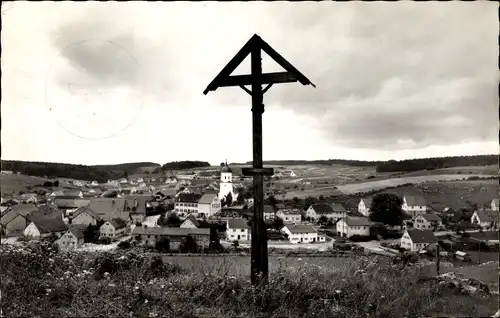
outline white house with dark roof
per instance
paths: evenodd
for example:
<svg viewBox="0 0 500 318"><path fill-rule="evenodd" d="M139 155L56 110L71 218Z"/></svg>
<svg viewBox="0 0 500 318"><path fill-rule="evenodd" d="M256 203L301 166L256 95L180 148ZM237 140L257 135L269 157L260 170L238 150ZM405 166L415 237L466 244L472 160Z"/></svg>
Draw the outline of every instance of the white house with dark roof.
<svg viewBox="0 0 500 318"><path fill-rule="evenodd" d="M369 219L364 217L358 217L346 216L337 222L336 226L337 234L340 236L348 238L354 235L359 235L366 236L370 235L370 227L371 223Z"/></svg>
<svg viewBox="0 0 500 318"><path fill-rule="evenodd" d="M491 210L496 211L500 211L500 199L498 198L496 198L492 200L490 206Z"/></svg>
<svg viewBox="0 0 500 318"><path fill-rule="evenodd" d="M371 210L372 198L362 198L358 204L358 212L365 216L365 217L369 217Z"/></svg>
<svg viewBox="0 0 500 318"><path fill-rule="evenodd" d="M84 236L83 231L78 228L74 227L72 227L66 231L55 243L62 249L74 249L80 247L84 242Z"/></svg>
<svg viewBox="0 0 500 318"><path fill-rule="evenodd" d="M198 212L198 203L202 195L198 194L188 193L180 193L177 197L174 206L174 210L179 217L183 218L192 213L197 216Z"/></svg>
<svg viewBox="0 0 500 318"><path fill-rule="evenodd" d="M471 217L471 223L480 225L481 227L485 229L492 228L498 228L499 224L500 213L497 211L492 210L488 209L489 210L476 210Z"/></svg>
<svg viewBox="0 0 500 318"><path fill-rule="evenodd" d="M407 229L400 240L400 246L405 249L412 251L418 251L426 247L431 244L438 242L437 238L431 230L427 229L423 230L415 229Z"/></svg>
<svg viewBox="0 0 500 318"><path fill-rule="evenodd" d="M247 224L248 220L244 219L227 219L226 228L226 239L230 241L251 241L251 227Z"/></svg>
<svg viewBox="0 0 500 318"><path fill-rule="evenodd" d="M125 209L129 214L133 222L143 222L146 217L147 208L150 207L150 203L153 199L153 195L131 195L125 197Z"/></svg>
<svg viewBox="0 0 500 318"><path fill-rule="evenodd" d="M203 217L209 217L214 215L220 212L221 210L221 203L217 194L211 193L205 193L199 198L198 203L198 216Z"/></svg>
<svg viewBox="0 0 500 318"><path fill-rule="evenodd" d="M115 239L121 237L125 235L127 230L127 223L122 220L122 219L119 218L115 218L105 222L99 229L100 237L108 237L112 239Z"/></svg>
<svg viewBox="0 0 500 318"><path fill-rule="evenodd" d="M70 217L70 223L73 224L80 224L88 226L89 225L93 225L95 226L101 219L101 218L97 213L87 206L86 207L82 207L77 209Z"/></svg>
<svg viewBox="0 0 500 318"><path fill-rule="evenodd" d="M441 218L435 214L431 214L427 213L425 214L421 214L416 216L413 220L413 227L417 229L424 229L437 230L443 226L443 224Z"/></svg>
<svg viewBox="0 0 500 318"><path fill-rule="evenodd" d="M411 217L415 217L420 214L424 214L427 212L427 208L425 199L421 196L404 196L403 199L402 210L407 214L413 216Z"/></svg>
<svg viewBox="0 0 500 318"><path fill-rule="evenodd" d="M332 205L324 204L312 204L306 211L306 217L308 217L312 219L313 220L317 220L322 216L326 217L327 219L331 219L334 221L336 221L344 216L344 213L342 213L333 209Z"/></svg>
<svg viewBox="0 0 500 318"><path fill-rule="evenodd" d="M302 214L302 210L293 208L286 208L282 209L279 209L276 213L276 217L278 217L282 219L285 223L300 223L301 221Z"/></svg>
<svg viewBox="0 0 500 318"><path fill-rule="evenodd" d="M288 224L281 229L281 232L287 235L290 242L294 244L303 243L312 243L326 240L324 236L318 236L317 230L311 225L304 225L302 224L298 225L294 225Z"/></svg>

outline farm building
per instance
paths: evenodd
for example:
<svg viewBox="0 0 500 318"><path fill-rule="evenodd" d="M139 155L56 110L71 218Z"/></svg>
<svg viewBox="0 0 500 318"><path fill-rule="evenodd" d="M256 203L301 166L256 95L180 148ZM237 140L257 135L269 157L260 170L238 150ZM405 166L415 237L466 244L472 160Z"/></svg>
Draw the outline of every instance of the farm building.
<svg viewBox="0 0 500 318"><path fill-rule="evenodd" d="M302 225L287 225L281 229L282 233L287 234L290 242L295 244L302 243L310 243L319 242L319 238L317 230L313 226L309 225L305 225L301 224ZM324 242L325 237L321 235L321 238Z"/></svg>
<svg viewBox="0 0 500 318"><path fill-rule="evenodd" d="M414 218L413 223L414 228L419 229L425 229L436 230L442 227L443 225L441 218L435 214L427 214L429 213L425 214L418 215Z"/></svg>
<svg viewBox="0 0 500 318"><path fill-rule="evenodd" d="M34 239L38 239L51 236L53 234L59 237L67 231L67 227L63 220L59 218L53 218L49 219L36 219L31 221L27 227L23 231L24 236L29 237Z"/></svg>
<svg viewBox="0 0 500 318"><path fill-rule="evenodd" d="M153 227L155 228L147 227L135 227L132 232L132 236L137 237L148 246L155 246L157 241L163 238L169 239L170 249L175 249L179 247L181 243L186 241L188 237L193 238L197 245L203 247L208 247L210 236L210 229L186 228L173 228Z"/></svg>
<svg viewBox="0 0 500 318"><path fill-rule="evenodd" d="M122 219L123 221L127 223L131 220L129 211L126 211L126 198L106 198L102 197L100 198L91 198L89 208L97 214L102 219L107 221L118 218Z"/></svg>
<svg viewBox="0 0 500 318"><path fill-rule="evenodd" d="M226 236L227 240L232 241L236 240L239 241L241 240L246 241L251 241L251 228L247 223L247 219L227 219L226 230Z"/></svg>
<svg viewBox="0 0 500 318"><path fill-rule="evenodd" d="M193 216L195 215L189 215L180 226L180 228L199 228L200 224L200 222Z"/></svg>
<svg viewBox="0 0 500 318"><path fill-rule="evenodd" d="M359 203L358 206L358 212L367 217L370 215L370 210L372 202L372 198L362 198Z"/></svg>
<svg viewBox="0 0 500 318"><path fill-rule="evenodd" d="M400 241L400 246L405 249L412 251L418 251L424 248L428 245L433 243L437 243L438 241L436 237L432 231L427 229L423 230L415 229L407 229L403 235Z"/></svg>
<svg viewBox="0 0 500 318"><path fill-rule="evenodd" d="M86 199L71 197L62 196L54 197L53 204L58 207L57 208L61 210L65 213L75 212L78 208L82 207L89 206L90 202L90 199Z"/></svg>
<svg viewBox="0 0 500 318"><path fill-rule="evenodd" d="M370 227L371 223L369 219L364 217L356 217L346 216L337 222L336 227L338 235L344 237L348 238L354 235L359 235L368 236L370 233Z"/></svg>
<svg viewBox="0 0 500 318"><path fill-rule="evenodd" d="M426 202L424 198L420 196L404 196L403 199L402 210L407 214L412 216L413 218L420 214L425 214L427 210Z"/></svg>
<svg viewBox="0 0 500 318"><path fill-rule="evenodd" d="M480 225L481 227L485 229L494 228L498 228L500 215L498 211L490 210L476 210L472 216L471 217L471 223Z"/></svg>
<svg viewBox="0 0 500 318"><path fill-rule="evenodd" d="M328 219L332 219L335 221L342 218L345 214L341 212L335 211L334 210L332 206L327 204L312 204L306 211L306 216L311 218L313 220L317 220L321 217L323 216L327 218Z"/></svg>

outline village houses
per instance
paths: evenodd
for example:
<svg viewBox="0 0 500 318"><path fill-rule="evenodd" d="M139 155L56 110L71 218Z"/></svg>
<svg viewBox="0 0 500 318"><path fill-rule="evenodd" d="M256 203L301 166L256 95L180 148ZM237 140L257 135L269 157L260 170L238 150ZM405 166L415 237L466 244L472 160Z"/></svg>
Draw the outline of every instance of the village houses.
<svg viewBox="0 0 500 318"><path fill-rule="evenodd" d="M175 211L179 217L185 217L190 214L193 214L198 217L209 217L221 211L221 204L219 200L217 195L212 193L198 194L191 193L187 194L186 193L182 193L178 195L178 196L174 206Z"/></svg>
<svg viewBox="0 0 500 318"><path fill-rule="evenodd" d="M368 217L370 216L371 210L372 198L362 198L359 203L358 206L358 212L362 214L363 216Z"/></svg>
<svg viewBox="0 0 500 318"><path fill-rule="evenodd" d="M263 214L263 215L264 220L271 220L275 218L275 213L273 207L270 205L264 205Z"/></svg>
<svg viewBox="0 0 500 318"><path fill-rule="evenodd" d="M306 211L306 217L308 217L315 221L316 221L323 216L327 218L328 220L337 221L337 220L342 218L345 214L344 212L338 211L341 209L337 209L337 211L335 211L333 206L332 205L324 204L312 204Z"/></svg>
<svg viewBox="0 0 500 318"><path fill-rule="evenodd" d="M230 241L251 241L251 228L247 223L247 219L227 219L226 232L226 239Z"/></svg>
<svg viewBox="0 0 500 318"><path fill-rule="evenodd" d="M130 212L126 210L126 198L104 198L91 198L89 208L93 211L98 215L104 220L107 221L118 218L122 219L126 223L131 222Z"/></svg>
<svg viewBox="0 0 500 318"><path fill-rule="evenodd" d="M209 246L210 240L210 229L188 228L153 227L139 226L133 229L132 236L136 238L139 237L139 240L148 246L153 247L161 238L165 238L169 240L170 249L178 249L182 243L187 241L188 236L192 238L198 246L205 248Z"/></svg>
<svg viewBox="0 0 500 318"><path fill-rule="evenodd" d="M60 210L66 215L77 210L79 208L89 206L91 202L89 198L79 198L62 196L58 196L53 199L52 203Z"/></svg>
<svg viewBox="0 0 500 318"><path fill-rule="evenodd" d="M72 227L65 232L55 243L62 249L74 249L80 247L84 242L84 236L83 231L75 227Z"/></svg>
<svg viewBox="0 0 500 318"><path fill-rule="evenodd" d="M301 221L302 216L302 212L300 209L290 208L285 208L283 209L279 209L276 213L276 217L278 217L282 219L285 223L300 223Z"/></svg>
<svg viewBox="0 0 500 318"><path fill-rule="evenodd" d="M69 222L71 224L80 224L88 226L89 225L93 225L95 226L101 219L101 217L94 211L90 208L90 207L87 206L79 208L77 210L70 215Z"/></svg>
<svg viewBox="0 0 500 318"><path fill-rule="evenodd" d="M427 213L428 214L421 214L416 216L413 221L413 227L417 229L429 229L435 231L436 231L441 228L442 228L443 224L441 218L435 214L431 214Z"/></svg>
<svg viewBox="0 0 500 318"><path fill-rule="evenodd" d="M67 226L61 218L42 218L38 219L31 220L28 226L23 230L23 235L32 239L39 239L47 237L54 235L59 238L63 234L68 230Z"/></svg>
<svg viewBox="0 0 500 318"><path fill-rule="evenodd" d="M403 199L402 210L413 218L420 214L425 214L427 210L426 202L424 198L421 196L404 196Z"/></svg>
<svg viewBox="0 0 500 318"><path fill-rule="evenodd" d="M20 204L9 207L1 214L0 223L3 233L7 236L21 236L24 230L29 223L28 219L28 215L37 209L34 205L28 204Z"/></svg>
<svg viewBox="0 0 500 318"><path fill-rule="evenodd" d="M99 229L100 237L108 237L113 240L121 237L125 235L127 230L127 223L122 220L123 219L118 218L114 218L105 222Z"/></svg>
<svg viewBox="0 0 500 318"><path fill-rule="evenodd" d="M477 224L482 227L480 228L487 229L494 229L498 228L499 224L499 220L500 216L498 211L490 210L491 209L485 210L480 209L475 211L471 217L471 223L473 224Z"/></svg>
<svg viewBox="0 0 500 318"><path fill-rule="evenodd" d="M325 242L325 236L318 236L318 232L313 226L300 224L298 225L288 224L281 229L281 232L287 235L290 242L294 244L303 243Z"/></svg>
<svg viewBox="0 0 500 318"><path fill-rule="evenodd" d="M400 241L400 247L412 251L418 251L426 247L431 244L439 242L438 241L432 230L426 229L422 230L416 229L407 229L404 233Z"/></svg>
<svg viewBox="0 0 500 318"><path fill-rule="evenodd" d="M180 226L180 228L199 228L200 224L200 223L192 214L188 216Z"/></svg>
<svg viewBox="0 0 500 318"><path fill-rule="evenodd" d="M348 238L352 237L354 235L359 235L366 236L370 235L370 227L371 223L369 219L364 217L358 217L346 216L337 222L336 225L337 235Z"/></svg>

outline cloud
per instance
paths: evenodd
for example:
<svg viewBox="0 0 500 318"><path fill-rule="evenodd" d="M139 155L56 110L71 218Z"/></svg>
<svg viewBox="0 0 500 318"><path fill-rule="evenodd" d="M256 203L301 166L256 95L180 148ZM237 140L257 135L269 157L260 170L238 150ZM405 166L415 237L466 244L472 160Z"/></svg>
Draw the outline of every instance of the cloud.
<svg viewBox="0 0 500 318"><path fill-rule="evenodd" d="M308 114L321 118L320 125L325 139L344 147L377 149L422 148L434 144L442 145L473 141L493 141L498 139L498 98L497 94L498 22L493 3L431 3L425 6L412 2L393 3L339 3L314 6L281 6L281 12L270 10L284 36L269 43L317 85L316 90L296 84L275 85L264 98L265 105L277 104L293 110L298 114ZM224 93L221 102L232 103L244 92ZM410 141L401 145L400 140Z"/></svg>

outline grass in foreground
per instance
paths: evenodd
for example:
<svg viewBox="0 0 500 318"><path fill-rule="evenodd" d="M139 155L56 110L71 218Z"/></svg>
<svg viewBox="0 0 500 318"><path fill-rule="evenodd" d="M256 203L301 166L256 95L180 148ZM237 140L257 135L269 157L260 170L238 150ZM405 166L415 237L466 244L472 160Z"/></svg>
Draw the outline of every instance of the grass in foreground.
<svg viewBox="0 0 500 318"><path fill-rule="evenodd" d="M431 282L419 283L416 277L389 265L383 260L376 258L359 260L346 269L325 268L315 265L292 268L280 267L273 273L267 286L259 288L252 287L247 276L229 276L229 269L235 265L228 262L211 267L203 266L196 272L177 265L165 264L158 260L151 263L143 256L129 252L94 254L59 252L53 246L46 244L33 244L23 249L5 245L1 248L0 281L3 314L7 316L77 317L124 317L132 314L137 317L232 317L236 316L295 317L365 317L370 307L375 317L415 317L431 313L465 316L489 316L497 310L498 297L478 294L472 296L455 294L445 287Z"/></svg>

